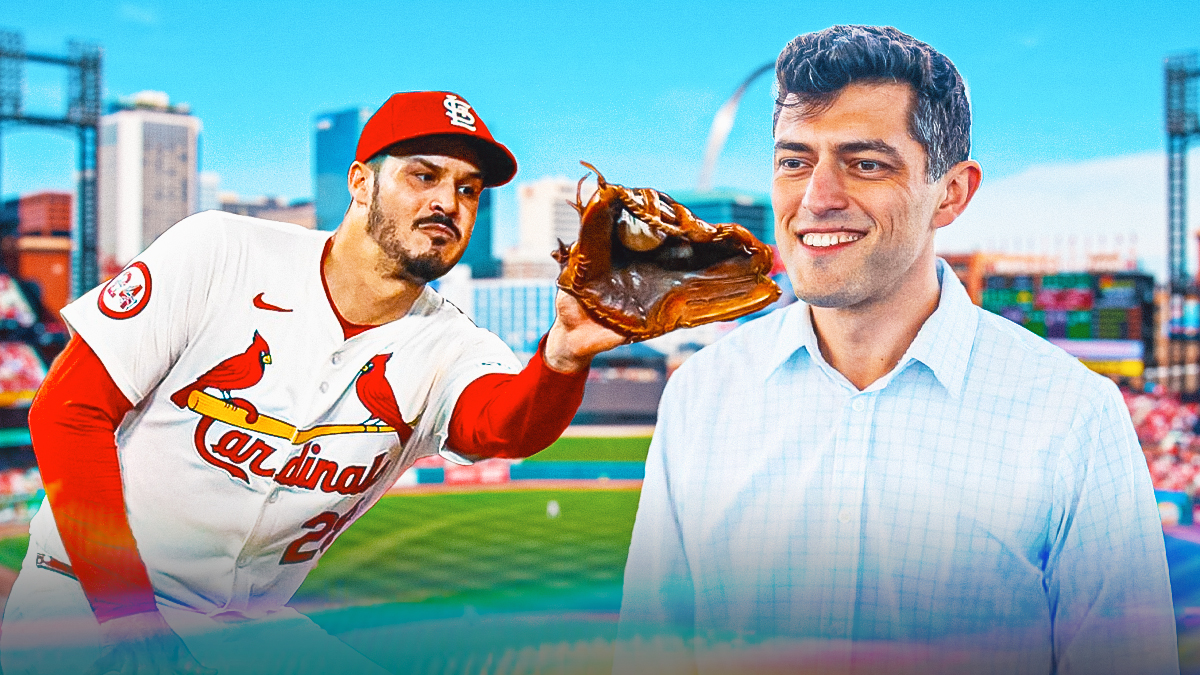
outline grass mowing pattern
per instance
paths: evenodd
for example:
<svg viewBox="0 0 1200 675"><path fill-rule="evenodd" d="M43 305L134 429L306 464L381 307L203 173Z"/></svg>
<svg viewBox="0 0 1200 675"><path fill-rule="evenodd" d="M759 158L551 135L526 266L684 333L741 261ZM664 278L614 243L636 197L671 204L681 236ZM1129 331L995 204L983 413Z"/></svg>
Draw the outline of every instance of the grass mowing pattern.
<svg viewBox="0 0 1200 675"><path fill-rule="evenodd" d="M638 499L638 490L515 490L511 491L387 496L334 543L297 594L297 600L317 623L393 673L531 675L538 673L610 673L616 625L611 616L619 607L621 582ZM554 499L560 506L558 518L547 517L547 503ZM320 604L331 608L313 612Z"/></svg>
<svg viewBox="0 0 1200 675"><path fill-rule="evenodd" d="M567 489L386 496L336 540L299 590L294 602L327 630L394 673L470 674L610 673L616 626L610 615L618 609L623 571L639 494L637 490L577 490ZM11 551L17 567L27 545L27 536L0 540L0 557ZM559 517L547 517L547 502L559 502Z"/></svg>
<svg viewBox="0 0 1200 675"><path fill-rule="evenodd" d="M650 442L650 437L617 437L595 438L569 437L561 438L546 449L526 460L531 462L538 461L630 461L645 462Z"/></svg>
<svg viewBox="0 0 1200 675"><path fill-rule="evenodd" d="M558 606L573 597L573 604L602 604L605 611L615 611L619 594L638 498L637 490L518 490L514 491L387 496L337 539L298 591L293 602L300 605L358 605L384 603L414 603L468 605L515 611ZM546 514L549 500L558 501L561 515L553 519Z"/></svg>

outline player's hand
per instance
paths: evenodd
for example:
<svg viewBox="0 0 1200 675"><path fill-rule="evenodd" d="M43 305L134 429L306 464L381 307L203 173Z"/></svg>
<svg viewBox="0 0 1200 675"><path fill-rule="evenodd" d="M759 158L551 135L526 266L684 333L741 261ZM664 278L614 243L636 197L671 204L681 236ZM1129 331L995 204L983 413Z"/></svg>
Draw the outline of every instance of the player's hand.
<svg viewBox="0 0 1200 675"><path fill-rule="evenodd" d="M595 355L626 343L627 338L593 321L575 298L560 290L555 299L556 319L548 335L544 354L547 365L558 372L573 373L586 369Z"/></svg>
<svg viewBox="0 0 1200 675"><path fill-rule="evenodd" d="M170 627L159 612L153 611L112 619L101 624L101 655L87 672L87 675L216 675L217 671L203 666L194 658L181 639Z"/></svg>

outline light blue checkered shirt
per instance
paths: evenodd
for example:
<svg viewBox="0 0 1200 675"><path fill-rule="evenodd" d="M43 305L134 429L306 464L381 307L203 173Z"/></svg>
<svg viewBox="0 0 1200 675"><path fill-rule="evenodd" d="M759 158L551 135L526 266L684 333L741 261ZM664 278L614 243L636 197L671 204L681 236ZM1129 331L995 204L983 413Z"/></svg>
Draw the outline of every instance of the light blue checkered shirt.
<svg viewBox="0 0 1200 675"><path fill-rule="evenodd" d="M700 672L792 672L805 667L821 672L1177 673L1174 619L1161 528L1148 471L1118 389L1060 350L1011 322L976 308L948 266L940 261L941 301L894 370L861 392L824 361L819 351L806 304L798 303L748 324L693 357L671 378L660 408L626 570L617 672L646 672L650 652L695 658ZM696 641L682 651L663 632ZM668 659L653 666L662 674L680 663Z"/></svg>

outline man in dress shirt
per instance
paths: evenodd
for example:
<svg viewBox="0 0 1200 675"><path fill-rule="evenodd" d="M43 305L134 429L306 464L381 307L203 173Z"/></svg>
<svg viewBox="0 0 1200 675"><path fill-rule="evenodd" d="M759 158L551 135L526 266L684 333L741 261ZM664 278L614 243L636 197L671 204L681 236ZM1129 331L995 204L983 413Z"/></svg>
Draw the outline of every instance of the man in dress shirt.
<svg viewBox="0 0 1200 675"><path fill-rule="evenodd" d="M662 401L626 569L617 672L762 672L1161 673L1178 671L1174 620L1161 530L1146 464L1117 388L1038 336L974 306L952 270L934 255L934 234L962 214L981 182L981 167L969 158L970 109L963 80L951 62L929 46L891 28L838 26L794 39L777 60L772 197L779 250L800 302L748 324L690 359L672 378Z"/></svg>

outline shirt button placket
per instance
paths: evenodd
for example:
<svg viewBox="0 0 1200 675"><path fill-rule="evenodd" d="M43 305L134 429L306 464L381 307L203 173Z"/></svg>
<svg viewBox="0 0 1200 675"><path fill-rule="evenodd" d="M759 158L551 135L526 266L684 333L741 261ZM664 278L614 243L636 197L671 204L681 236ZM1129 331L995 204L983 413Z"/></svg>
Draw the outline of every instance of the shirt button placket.
<svg viewBox="0 0 1200 675"><path fill-rule="evenodd" d="M841 551L845 555L838 561L844 565L845 573L839 580L839 603L843 608L845 623L838 627L845 631L844 637L849 638L854 626L859 570L859 553L861 549L861 526L860 515L864 507L863 494L871 434L870 423L872 416L869 410L871 394L857 394L850 401L847 433L846 482L841 507L838 511L836 517L841 542L847 547Z"/></svg>
<svg viewBox="0 0 1200 675"><path fill-rule="evenodd" d="M234 610L244 610L248 603L251 580L251 574L245 569L252 563L252 556L244 551L236 558L229 603L225 607Z"/></svg>

